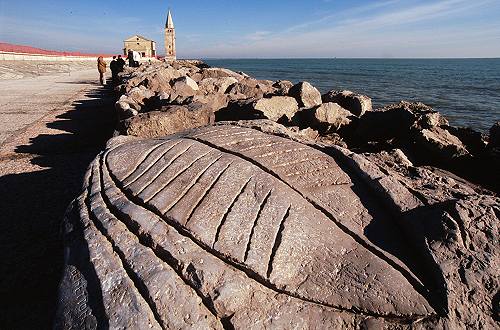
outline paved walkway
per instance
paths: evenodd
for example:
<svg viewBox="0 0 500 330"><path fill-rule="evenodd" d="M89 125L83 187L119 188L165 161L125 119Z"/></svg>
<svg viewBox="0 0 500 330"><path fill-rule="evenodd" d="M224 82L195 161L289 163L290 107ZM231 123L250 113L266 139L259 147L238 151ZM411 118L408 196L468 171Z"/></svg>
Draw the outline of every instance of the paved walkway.
<svg viewBox="0 0 500 330"><path fill-rule="evenodd" d="M50 329L53 318L57 289L62 267L62 246L59 234L60 224L67 206L80 190L82 178L89 163L102 148L106 140L111 136L114 125L113 96L111 90L98 85L96 70L87 70L66 75L7 81L0 81L0 282L0 327L8 329Z"/></svg>
<svg viewBox="0 0 500 330"><path fill-rule="evenodd" d="M31 79L7 80L0 80L0 118L2 121L0 128L0 145L11 136L27 125L33 123L51 111L53 111L96 80L96 70L86 70L88 71L74 72L70 75L48 76Z"/></svg>

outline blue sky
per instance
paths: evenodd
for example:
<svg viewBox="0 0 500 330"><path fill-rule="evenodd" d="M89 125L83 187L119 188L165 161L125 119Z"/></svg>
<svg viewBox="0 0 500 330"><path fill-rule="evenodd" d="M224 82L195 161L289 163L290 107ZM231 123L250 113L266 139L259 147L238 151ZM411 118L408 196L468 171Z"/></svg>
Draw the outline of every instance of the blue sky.
<svg viewBox="0 0 500 330"><path fill-rule="evenodd" d="M0 0L0 41L30 45L48 49L74 51L119 53L122 47L122 40L134 34L140 34L157 41L157 48L162 54L163 46L163 32L168 6L172 9L177 32L178 56L186 58L226 58L349 57L500 57L500 0L380 0L376 1L358 0L264 0L242 1L237 0L107 1L44 0L40 1L24 0L12 1Z"/></svg>

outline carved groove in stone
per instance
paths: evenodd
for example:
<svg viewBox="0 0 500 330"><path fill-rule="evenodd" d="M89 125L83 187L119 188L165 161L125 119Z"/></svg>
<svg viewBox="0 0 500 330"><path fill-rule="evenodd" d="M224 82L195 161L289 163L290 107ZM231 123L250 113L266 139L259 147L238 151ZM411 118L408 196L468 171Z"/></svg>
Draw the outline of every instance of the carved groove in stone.
<svg viewBox="0 0 500 330"><path fill-rule="evenodd" d="M161 188L157 189L150 197L145 198L146 202L147 202L153 199L162 191L168 187L171 183L194 165L201 159L209 154L211 152L208 152L204 154L199 156L192 161L178 172L171 176L167 181L163 183L163 187L162 185ZM153 182L149 185L153 185L154 182Z"/></svg>
<svg viewBox="0 0 500 330"><path fill-rule="evenodd" d="M271 196L272 192L272 190L270 190L265 197L263 201L259 207L259 210L252 226L247 243L244 256L244 262L246 262L250 248L255 229L261 215L262 211L266 205L270 196Z"/></svg>
<svg viewBox="0 0 500 330"><path fill-rule="evenodd" d="M162 174L164 170L170 166L174 161L186 153L192 146L193 145L189 145L188 147L184 149L179 153L178 153L171 158L166 165L163 166L160 170L154 171L153 170L153 169L156 164L154 164L146 171L136 179L133 183L129 184L129 186L133 189L132 185L137 183L137 181L143 178L147 173L152 172L153 176L147 182L142 184L142 185L143 186L138 189L137 193L140 194L149 186ZM171 150L170 148L166 150L165 151L162 158Z"/></svg>
<svg viewBox="0 0 500 330"><path fill-rule="evenodd" d="M159 161L164 155L182 141L177 141L173 144L165 151L162 150L159 148L171 141L167 141L164 143L159 144L153 148L141 162L139 162L137 167L127 175L127 177L123 180L125 188L126 187L133 183ZM145 161L152 156L154 152L159 150L163 151L160 155L156 157L152 160L148 162ZM133 176L132 174L137 174Z"/></svg>
<svg viewBox="0 0 500 330"><path fill-rule="evenodd" d="M178 202L185 197L188 192L197 184L202 176L218 161L219 161L222 156L220 156L214 160L209 163L205 168L194 177L188 185L185 185L178 196L174 199L172 199L172 201L166 208L161 210L163 214L167 213L170 210L177 205Z"/></svg>
<svg viewBox="0 0 500 330"><path fill-rule="evenodd" d="M234 198L227 210L224 214L217 228L216 234L214 240L212 244L212 247L217 243L219 238L220 232L225 223L228 216L232 211L233 207L240 197L245 190L248 185L251 182L252 178L251 176L244 184L237 194Z"/></svg>
<svg viewBox="0 0 500 330"><path fill-rule="evenodd" d="M280 223L278 231L274 240L273 246L270 258L269 259L267 270L267 278L270 278L272 272L273 266L273 262L277 252L281 243L282 238L283 234L285 221L287 220L290 214L290 206L289 206L283 218Z"/></svg>
<svg viewBox="0 0 500 330"><path fill-rule="evenodd" d="M210 191L215 185L224 173L228 170L232 163L229 163L229 164L225 166L223 170L217 175L207 187L208 188L204 189L197 201L190 210L188 215L186 219L183 221L184 225L187 225L190 219L192 218L193 214L199 206L203 201Z"/></svg>

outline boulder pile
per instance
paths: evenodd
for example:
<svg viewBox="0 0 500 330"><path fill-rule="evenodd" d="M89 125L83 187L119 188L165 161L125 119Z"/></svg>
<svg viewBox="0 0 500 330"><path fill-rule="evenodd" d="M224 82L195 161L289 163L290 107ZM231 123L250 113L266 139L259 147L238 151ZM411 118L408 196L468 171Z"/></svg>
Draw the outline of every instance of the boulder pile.
<svg viewBox="0 0 500 330"><path fill-rule="evenodd" d="M83 192L69 207L64 224L66 260L55 328L193 328L232 329L261 328L424 329L499 328L499 229L500 199L493 190L499 191L500 123L494 124L488 136L467 128L452 127L442 115L423 103L402 102L373 110L370 97L353 92L333 90L323 95L308 82L258 80L240 72L206 66L203 62L179 61L171 65L165 63L148 65L123 73L116 108L120 119L115 136L91 165L86 176Z"/></svg>
<svg viewBox="0 0 500 330"><path fill-rule="evenodd" d="M273 81L255 79L243 73L220 68L210 68L201 61L180 61L170 65L165 63L146 65L122 75L123 83L116 89L122 94L115 106L123 122L118 126L117 133L144 137L163 136L175 133L182 129L194 128L222 121L269 119L290 128L315 130L319 141L333 143L359 153L387 151L399 148L414 164L434 166L444 169L498 192L500 179L498 148L498 124L492 127L490 137L471 129L450 126L446 118L425 104L404 101L373 110L370 97L349 91L332 90L322 95L319 90L307 82ZM168 127L157 122L183 122L182 126L175 125ZM186 112L170 111L172 105L184 107ZM141 130L130 129L132 121L136 127L140 122ZM184 120L187 113L196 120ZM205 114L212 111L214 117ZM198 115L193 112L201 112L205 115ZM144 115L153 111L155 115Z"/></svg>

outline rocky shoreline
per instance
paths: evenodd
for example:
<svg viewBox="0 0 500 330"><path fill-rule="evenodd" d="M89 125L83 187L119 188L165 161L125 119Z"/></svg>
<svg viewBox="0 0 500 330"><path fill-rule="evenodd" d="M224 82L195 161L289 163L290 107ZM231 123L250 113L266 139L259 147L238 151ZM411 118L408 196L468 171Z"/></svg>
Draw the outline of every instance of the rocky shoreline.
<svg viewBox="0 0 500 330"><path fill-rule="evenodd" d="M359 153L376 154L383 151L400 150L413 165L420 166L433 166L453 173L496 193L500 191L500 135L500 122L495 123L490 129L489 136L470 128L450 126L446 118L425 104L404 101L373 110L370 97L347 91L331 91L323 95L311 84L304 82L295 85L289 81L277 81L257 80L245 74L219 68L208 68L203 62L191 61L179 62L171 66L159 64L141 67L138 71L123 74L124 83L116 89L122 94L116 106L122 120L118 128L120 134L144 137L153 137L171 134L180 130L223 121L255 120L268 119L305 134L318 142L337 145ZM189 120L181 120L186 127L155 127L159 122L180 118L185 114L190 114Z"/></svg>
<svg viewBox="0 0 500 330"><path fill-rule="evenodd" d="M157 63L124 72L116 91L121 95L115 105L120 119L114 137L89 169L82 194L72 205L65 220L66 264L56 325L63 327L78 324L160 328L167 326L219 328L286 328L294 325L300 328L393 328L397 329L466 328L496 328L499 324L498 240L500 124L494 124L488 137L469 129L450 126L445 117L424 104L404 102L373 110L370 97L351 92L333 90L323 95L308 82L257 80L241 72L209 67L200 61L178 61L172 64Z"/></svg>

